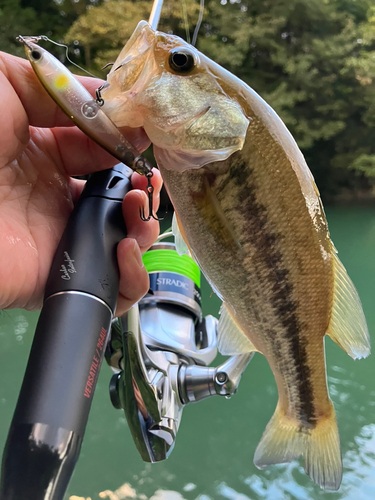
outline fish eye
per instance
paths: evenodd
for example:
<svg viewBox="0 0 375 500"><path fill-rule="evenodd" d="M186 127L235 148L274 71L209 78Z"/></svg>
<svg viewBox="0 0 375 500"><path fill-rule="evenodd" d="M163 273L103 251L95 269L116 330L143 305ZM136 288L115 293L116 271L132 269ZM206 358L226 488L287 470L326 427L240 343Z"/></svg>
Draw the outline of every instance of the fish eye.
<svg viewBox="0 0 375 500"><path fill-rule="evenodd" d="M169 57L169 64L172 70L178 73L186 73L192 70L195 66L195 60L194 56L190 50L180 48L176 48L171 51Z"/></svg>

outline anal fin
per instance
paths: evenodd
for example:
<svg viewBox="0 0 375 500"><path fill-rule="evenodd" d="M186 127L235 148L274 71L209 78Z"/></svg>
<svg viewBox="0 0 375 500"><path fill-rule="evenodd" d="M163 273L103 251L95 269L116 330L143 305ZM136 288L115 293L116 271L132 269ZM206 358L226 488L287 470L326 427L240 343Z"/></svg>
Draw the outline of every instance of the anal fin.
<svg viewBox="0 0 375 500"><path fill-rule="evenodd" d="M345 268L335 253L333 253L334 277L334 295L331 319L327 335L345 351L350 356L354 359L366 358L370 353L370 340L366 321L358 294Z"/></svg>
<svg viewBox="0 0 375 500"><path fill-rule="evenodd" d="M252 352L257 350L253 344L237 324L227 306L223 303L220 310L220 317L218 325L218 346L219 352L223 355L233 355Z"/></svg>

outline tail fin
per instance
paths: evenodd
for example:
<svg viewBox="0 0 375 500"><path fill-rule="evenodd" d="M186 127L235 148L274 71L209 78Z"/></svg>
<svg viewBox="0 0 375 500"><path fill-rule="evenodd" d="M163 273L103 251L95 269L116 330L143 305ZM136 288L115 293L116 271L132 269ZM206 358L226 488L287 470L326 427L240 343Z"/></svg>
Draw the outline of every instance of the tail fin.
<svg viewBox="0 0 375 500"><path fill-rule="evenodd" d="M335 413L333 406L330 417L319 420L314 428L308 428L296 420L283 415L278 407L269 423L255 452L254 463L260 469L274 464L291 462L301 456L304 460L304 469L311 479L323 489L332 490L339 490L342 478L342 464L339 437Z"/></svg>

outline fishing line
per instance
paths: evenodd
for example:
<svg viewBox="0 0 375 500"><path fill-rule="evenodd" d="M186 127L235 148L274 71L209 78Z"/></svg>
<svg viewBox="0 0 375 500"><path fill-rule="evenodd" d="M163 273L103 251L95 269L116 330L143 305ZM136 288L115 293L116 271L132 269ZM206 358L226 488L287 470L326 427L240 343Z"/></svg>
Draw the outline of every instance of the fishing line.
<svg viewBox="0 0 375 500"><path fill-rule="evenodd" d="M184 21L186 37L186 41L189 43L191 43L189 28L187 13L186 1L184 0L182 0L182 6Z"/></svg>
<svg viewBox="0 0 375 500"><path fill-rule="evenodd" d="M203 19L204 7L204 0L200 0L200 8L198 20L197 25L196 25L192 40L192 45L195 46L197 39L198 33Z"/></svg>
<svg viewBox="0 0 375 500"><path fill-rule="evenodd" d="M42 36L33 37L29 37L29 38L34 39L38 41L41 40L49 42L57 46L58 46L62 47L66 49L65 52L66 59L73 65L82 71L95 78L99 78L97 76L91 73L87 70L80 66L76 63L70 59L68 52L69 50L69 46L65 44L59 43L51 39L44 35L40 35Z"/></svg>

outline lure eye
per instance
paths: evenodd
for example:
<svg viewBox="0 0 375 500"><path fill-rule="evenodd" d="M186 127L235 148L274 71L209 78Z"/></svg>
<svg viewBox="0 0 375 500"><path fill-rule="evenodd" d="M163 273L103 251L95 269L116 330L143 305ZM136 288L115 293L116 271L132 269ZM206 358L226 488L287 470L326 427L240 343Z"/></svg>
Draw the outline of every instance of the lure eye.
<svg viewBox="0 0 375 500"><path fill-rule="evenodd" d="M195 66L195 60L194 56L190 50L178 48L171 51L169 57L169 64L172 70L178 73L186 73L192 70Z"/></svg>
<svg viewBox="0 0 375 500"><path fill-rule="evenodd" d="M39 51L35 49L34 48L31 52L31 58L35 61L37 61L41 59L42 55L43 54Z"/></svg>

